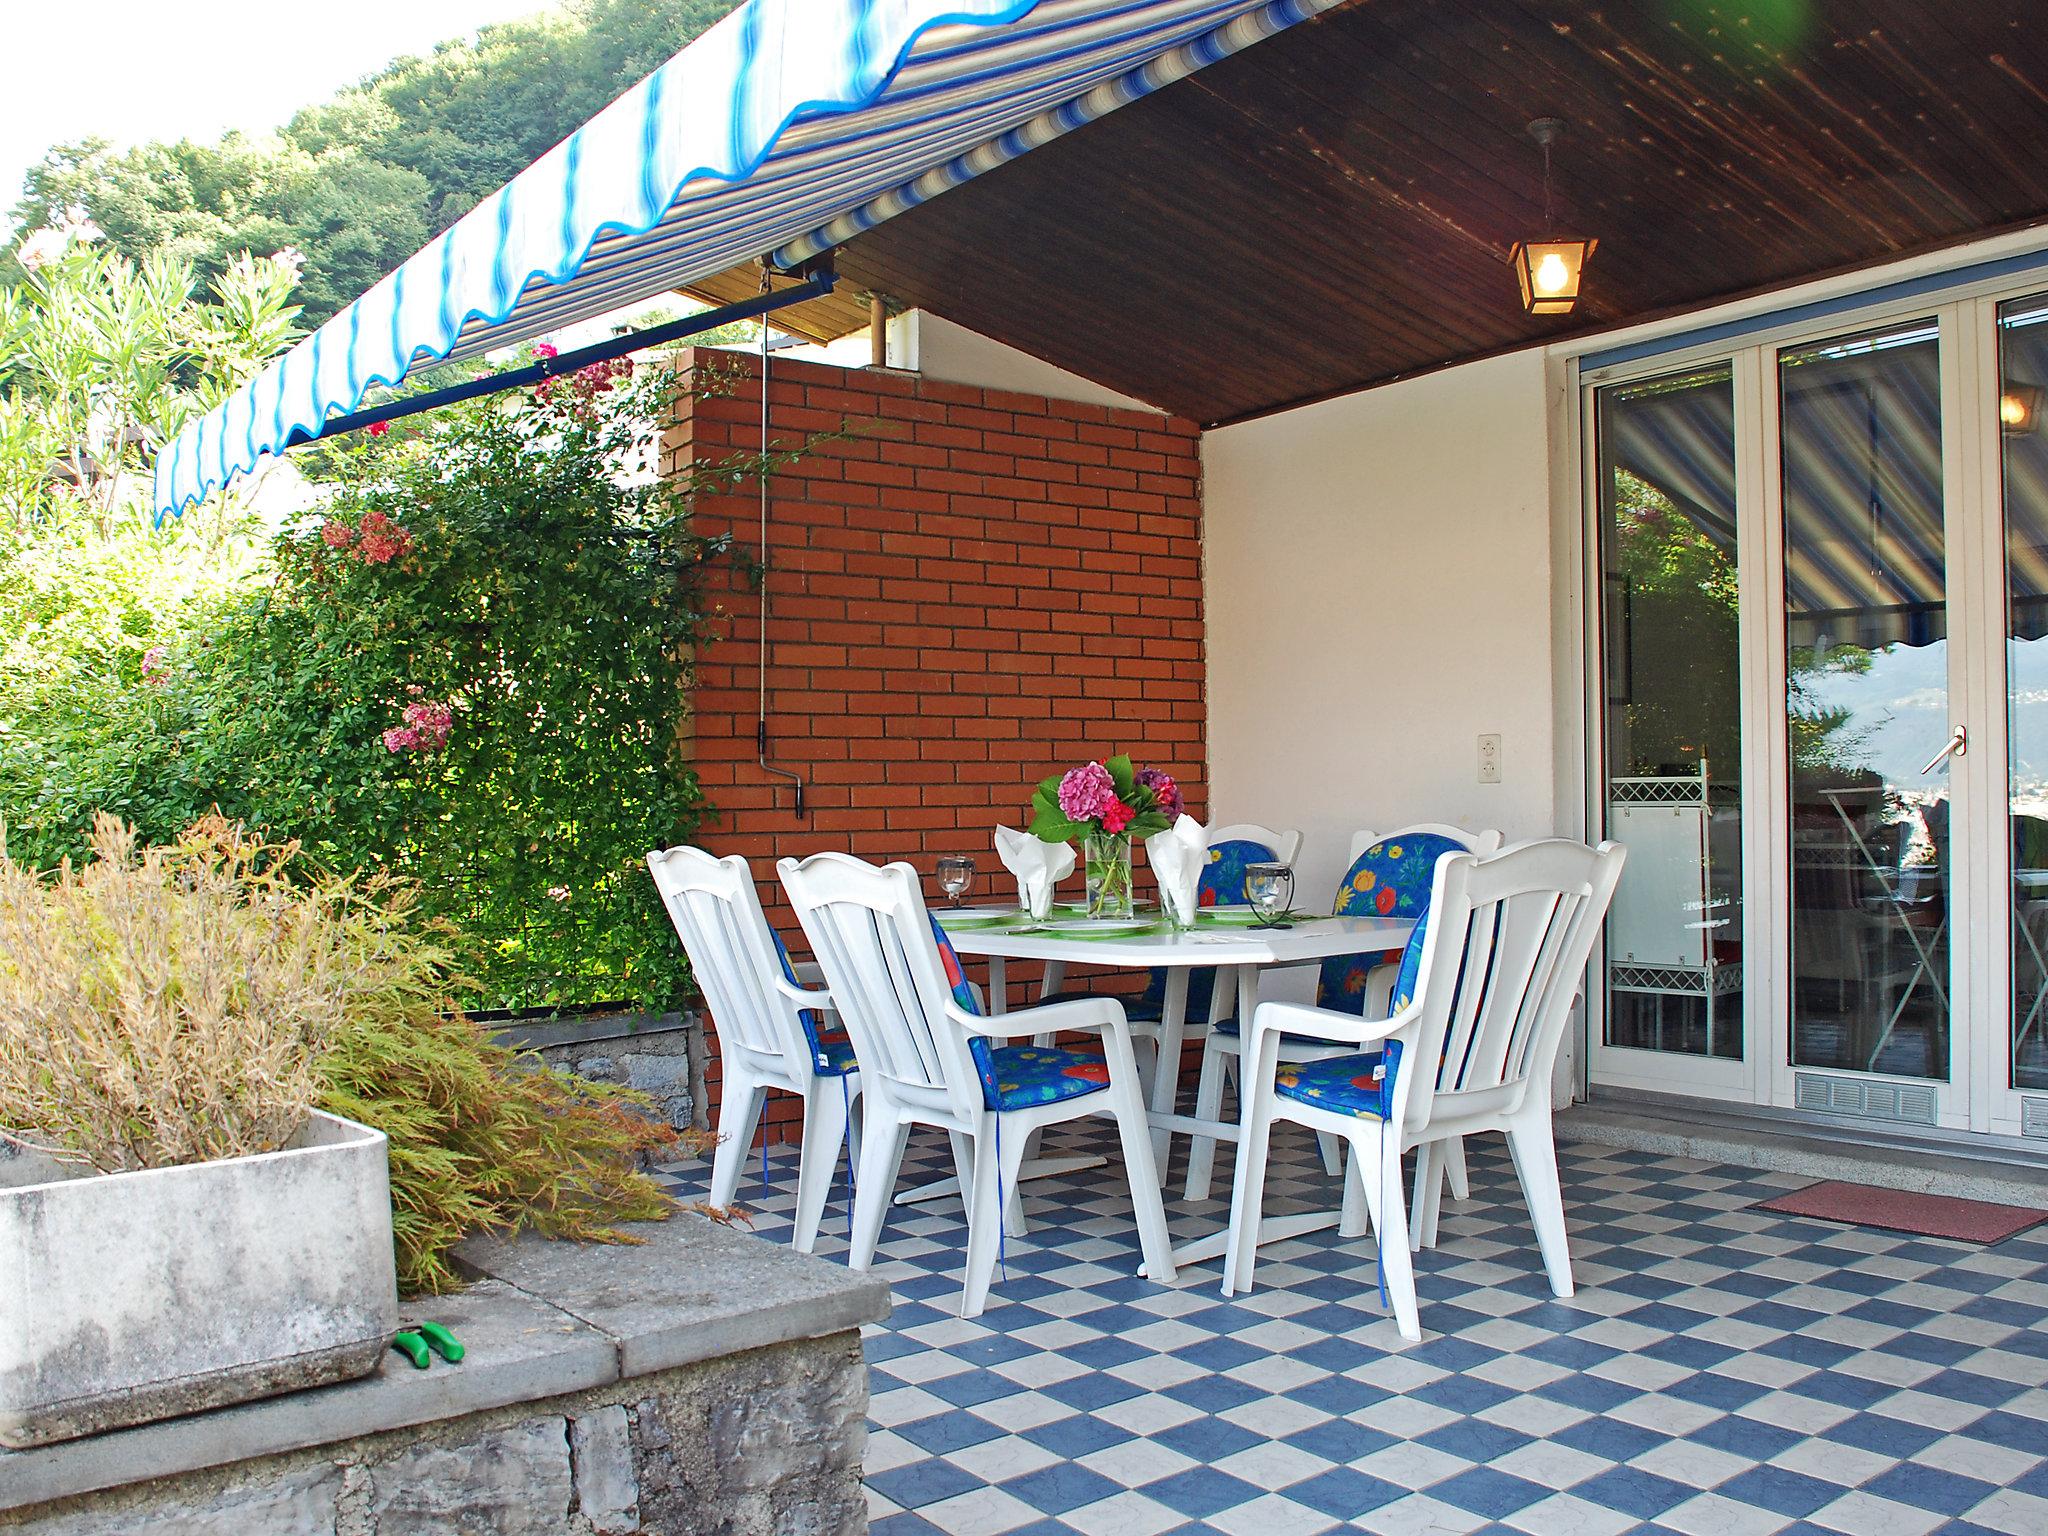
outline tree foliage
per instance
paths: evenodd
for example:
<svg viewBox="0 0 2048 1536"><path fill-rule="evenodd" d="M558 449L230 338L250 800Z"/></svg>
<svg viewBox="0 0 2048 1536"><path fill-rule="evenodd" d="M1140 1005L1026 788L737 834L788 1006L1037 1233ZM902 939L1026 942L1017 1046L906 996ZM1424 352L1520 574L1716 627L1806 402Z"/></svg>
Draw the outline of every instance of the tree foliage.
<svg viewBox="0 0 2048 1536"><path fill-rule="evenodd" d="M13 213L15 239L59 220L66 209L82 208L104 232L111 250L138 262L157 255L190 263L202 282L224 275L239 255L296 248L308 258L300 298L312 325L326 319L731 9L737 0L584 0L570 11L487 27L473 38L444 43L427 56L402 58L324 103L308 106L270 137L230 134L215 144L151 143L124 149L98 140L55 146L30 172ZM20 278L19 268L0 256L0 285Z"/></svg>

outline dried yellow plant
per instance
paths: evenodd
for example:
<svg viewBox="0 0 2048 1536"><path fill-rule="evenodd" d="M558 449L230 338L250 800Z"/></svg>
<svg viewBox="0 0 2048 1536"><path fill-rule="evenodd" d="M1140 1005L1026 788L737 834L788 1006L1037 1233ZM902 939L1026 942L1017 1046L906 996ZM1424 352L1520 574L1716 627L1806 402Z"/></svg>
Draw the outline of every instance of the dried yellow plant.
<svg viewBox="0 0 2048 1536"><path fill-rule="evenodd" d="M338 879L294 880L297 845L265 843L218 817L203 818L169 846L140 847L134 830L103 814L95 820L90 861L43 874L14 862L0 837L0 1129L106 1172L169 1166L276 1150L290 1140L321 1093L321 1057L378 958L352 883Z"/></svg>

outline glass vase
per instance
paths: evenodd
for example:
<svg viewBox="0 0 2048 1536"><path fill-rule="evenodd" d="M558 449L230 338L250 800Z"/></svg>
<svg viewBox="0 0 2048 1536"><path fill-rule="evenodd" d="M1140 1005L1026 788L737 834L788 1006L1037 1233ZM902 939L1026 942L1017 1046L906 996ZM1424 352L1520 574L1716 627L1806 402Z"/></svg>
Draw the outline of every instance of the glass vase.
<svg viewBox="0 0 2048 1536"><path fill-rule="evenodd" d="M1131 837L1127 834L1111 834L1097 830L1084 837L1084 866L1088 918L1131 918L1134 910Z"/></svg>

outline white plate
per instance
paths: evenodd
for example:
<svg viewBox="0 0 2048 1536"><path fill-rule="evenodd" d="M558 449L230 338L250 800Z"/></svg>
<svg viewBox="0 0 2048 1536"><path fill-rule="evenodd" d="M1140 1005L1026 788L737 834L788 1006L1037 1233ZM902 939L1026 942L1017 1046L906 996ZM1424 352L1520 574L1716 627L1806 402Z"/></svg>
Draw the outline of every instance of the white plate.
<svg viewBox="0 0 2048 1536"><path fill-rule="evenodd" d="M935 907L930 909L942 925L949 923L973 924L994 923L1016 918L1021 915L1021 909L1014 905L992 905L956 908L946 907Z"/></svg>
<svg viewBox="0 0 2048 1536"><path fill-rule="evenodd" d="M1157 918L1071 918L1067 919L1052 919L1038 925L1044 931L1051 933L1096 936L1139 933L1156 926Z"/></svg>

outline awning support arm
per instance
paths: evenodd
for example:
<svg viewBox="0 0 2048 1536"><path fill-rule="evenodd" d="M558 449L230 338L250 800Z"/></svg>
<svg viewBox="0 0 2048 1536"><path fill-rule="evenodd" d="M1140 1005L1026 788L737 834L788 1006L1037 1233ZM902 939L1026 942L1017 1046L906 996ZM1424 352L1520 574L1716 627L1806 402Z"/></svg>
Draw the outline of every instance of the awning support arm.
<svg viewBox="0 0 2048 1536"><path fill-rule="evenodd" d="M538 383L602 362L745 320L829 294L837 282L829 254L800 268L805 279L798 286L762 295L538 360L533 364L424 393L390 400L370 408L328 419L317 434L295 429L286 442L288 447L424 412L444 405Z"/></svg>

